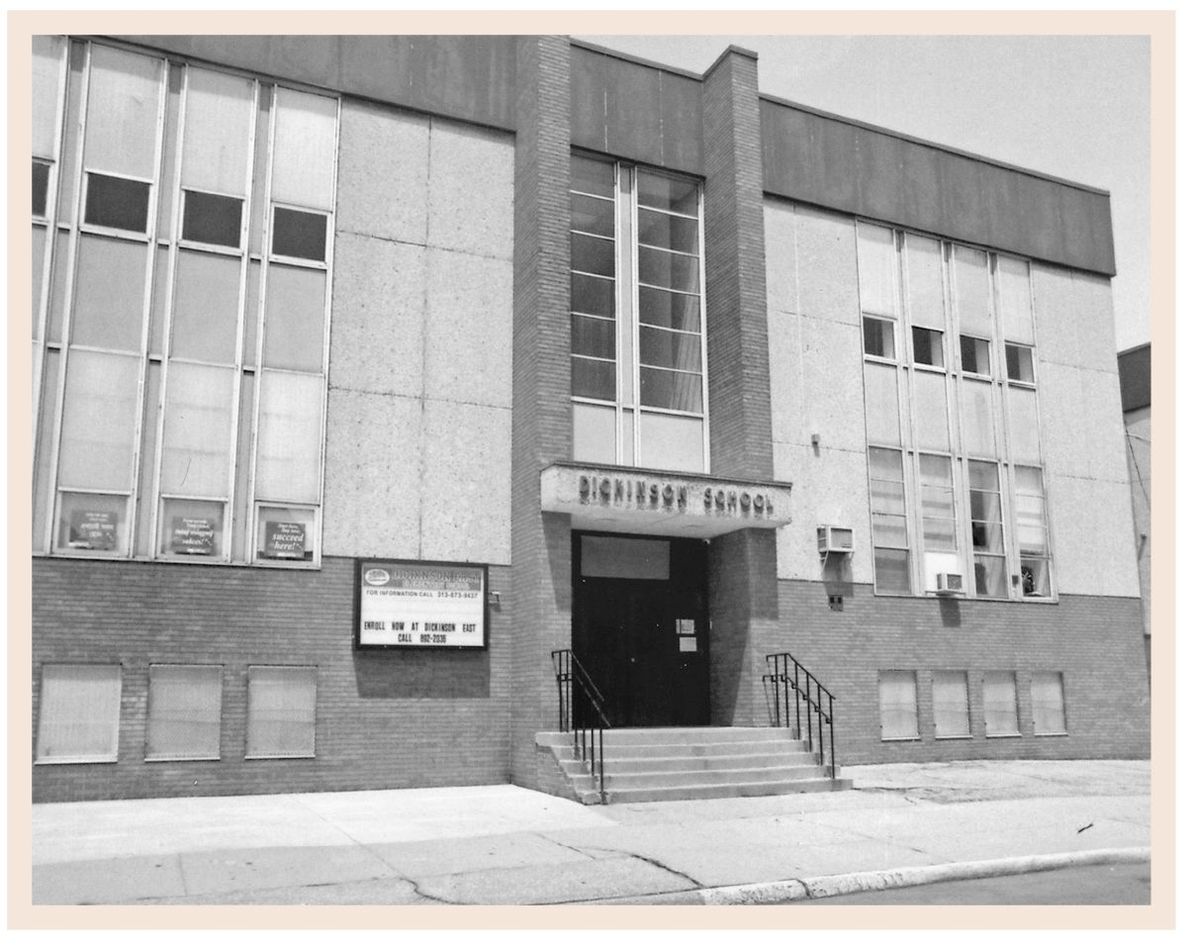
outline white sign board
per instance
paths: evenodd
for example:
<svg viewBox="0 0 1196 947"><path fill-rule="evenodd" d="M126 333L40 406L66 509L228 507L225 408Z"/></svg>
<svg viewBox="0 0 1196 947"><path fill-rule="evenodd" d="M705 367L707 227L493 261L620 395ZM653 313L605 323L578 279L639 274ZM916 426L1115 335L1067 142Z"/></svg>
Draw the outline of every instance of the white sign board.
<svg viewBox="0 0 1196 947"><path fill-rule="evenodd" d="M359 648L385 647L483 649L487 647L487 567L482 565L366 559L357 561L358 598L356 644Z"/></svg>

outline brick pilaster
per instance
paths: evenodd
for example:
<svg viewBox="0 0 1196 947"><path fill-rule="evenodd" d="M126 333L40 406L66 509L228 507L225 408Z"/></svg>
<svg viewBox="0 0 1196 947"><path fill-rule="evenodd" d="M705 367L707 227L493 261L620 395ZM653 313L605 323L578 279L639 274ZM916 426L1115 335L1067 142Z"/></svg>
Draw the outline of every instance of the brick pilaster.
<svg viewBox="0 0 1196 947"><path fill-rule="evenodd" d="M540 513L539 473L547 464L571 456L569 291L570 50L564 37L519 37L516 47L517 116L514 211L514 309L512 453L512 547L514 652L512 726L512 767L515 783L535 785L534 731L556 726L557 709L550 650L569 647L571 636L570 522L566 515Z"/></svg>
<svg viewBox="0 0 1196 947"><path fill-rule="evenodd" d="M711 472L719 476L770 479L773 468L764 248L760 112L755 53L731 46L708 72L703 81L702 106L705 173L705 244L711 444Z"/></svg>

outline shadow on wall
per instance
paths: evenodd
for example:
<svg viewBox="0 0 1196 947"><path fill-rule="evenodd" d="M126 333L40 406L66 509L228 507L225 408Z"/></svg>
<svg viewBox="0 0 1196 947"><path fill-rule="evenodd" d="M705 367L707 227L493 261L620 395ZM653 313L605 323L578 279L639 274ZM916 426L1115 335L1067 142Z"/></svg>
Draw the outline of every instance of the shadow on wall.
<svg viewBox="0 0 1196 947"><path fill-rule="evenodd" d="M849 556L832 554L827 556L822 565L822 581L829 608L833 611L843 611L845 600L854 596L852 562Z"/></svg>
<svg viewBox="0 0 1196 947"><path fill-rule="evenodd" d="M446 650L426 651L397 649L392 651L353 651L353 659L358 696L365 699L429 698L434 699L487 698L490 694L490 651L472 652Z"/></svg>

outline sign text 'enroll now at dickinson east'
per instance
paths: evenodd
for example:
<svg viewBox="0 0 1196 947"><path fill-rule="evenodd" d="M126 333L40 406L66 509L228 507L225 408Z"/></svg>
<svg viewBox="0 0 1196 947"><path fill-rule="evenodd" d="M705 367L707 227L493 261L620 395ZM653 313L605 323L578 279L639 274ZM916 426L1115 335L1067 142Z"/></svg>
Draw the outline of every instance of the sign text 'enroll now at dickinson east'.
<svg viewBox="0 0 1196 947"><path fill-rule="evenodd" d="M484 566L400 562L391 560L364 560L359 564L360 604L358 623L358 645L364 647L485 647L486 572Z"/></svg>

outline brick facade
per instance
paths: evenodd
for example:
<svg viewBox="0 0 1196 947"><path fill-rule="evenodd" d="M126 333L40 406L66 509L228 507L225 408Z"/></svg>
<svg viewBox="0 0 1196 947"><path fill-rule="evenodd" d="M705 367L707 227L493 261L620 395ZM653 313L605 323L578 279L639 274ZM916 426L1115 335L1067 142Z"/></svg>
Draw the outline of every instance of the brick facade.
<svg viewBox="0 0 1196 947"><path fill-rule="evenodd" d="M485 652L356 651L353 646L355 565L352 559L325 558L320 571L293 571L165 564L35 560L33 572L33 707L38 705L42 664L62 662L121 664L122 676L119 758L117 764L38 764L33 769L33 801L361 789L508 782L509 772L507 748L511 623L502 606L490 608L489 647ZM146 762L144 758L149 665L157 663L222 665L220 761ZM293 665L317 667L316 757L312 759L245 760L247 675L249 665ZM489 583L504 604L510 597L510 569L491 566Z"/></svg>

